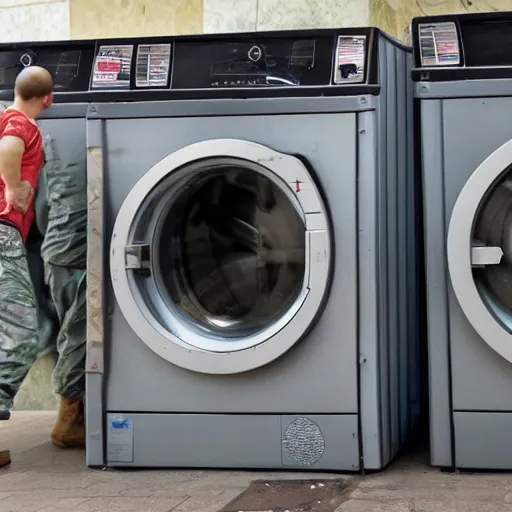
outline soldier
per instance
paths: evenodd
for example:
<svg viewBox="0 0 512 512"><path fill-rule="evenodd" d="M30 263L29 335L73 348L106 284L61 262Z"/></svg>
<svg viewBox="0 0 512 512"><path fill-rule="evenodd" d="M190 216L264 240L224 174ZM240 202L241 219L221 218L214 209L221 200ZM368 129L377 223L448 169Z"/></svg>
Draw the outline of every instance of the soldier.
<svg viewBox="0 0 512 512"><path fill-rule="evenodd" d="M38 354L38 321L35 295L28 266L25 244L34 218L33 194L43 162L42 136L35 120L43 110L51 105L53 84L52 78L48 70L35 66L24 69L16 78L14 91L15 97L13 105L0 114L0 325L0 420L9 419L13 399ZM10 464L10 452L3 449L0 453L0 467Z"/></svg>
<svg viewBox="0 0 512 512"><path fill-rule="evenodd" d="M58 416L51 434L52 443L60 448L85 446L85 429L83 412L85 384L86 326L86 253L87 247L86 146L81 140L75 147L68 147L70 158L62 162L53 138L47 135L44 140L45 165L41 173L35 199L36 223L44 237L41 248L45 277L59 321L59 330L56 341L58 357L53 374L53 386L60 399Z"/></svg>

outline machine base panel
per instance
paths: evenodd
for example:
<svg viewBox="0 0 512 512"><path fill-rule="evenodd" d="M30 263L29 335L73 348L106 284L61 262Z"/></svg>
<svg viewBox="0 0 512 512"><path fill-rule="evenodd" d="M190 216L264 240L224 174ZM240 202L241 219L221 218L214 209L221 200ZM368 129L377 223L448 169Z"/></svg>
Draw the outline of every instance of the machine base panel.
<svg viewBox="0 0 512 512"><path fill-rule="evenodd" d="M249 415L142 413L127 413L117 412L106 414L106 464L110 467L176 467L243 468L360 471L358 420L357 414L330 415Z"/></svg>
<svg viewBox="0 0 512 512"><path fill-rule="evenodd" d="M454 412L455 464L456 468L465 469L512 470L512 412L492 412L483 411L479 412Z"/></svg>

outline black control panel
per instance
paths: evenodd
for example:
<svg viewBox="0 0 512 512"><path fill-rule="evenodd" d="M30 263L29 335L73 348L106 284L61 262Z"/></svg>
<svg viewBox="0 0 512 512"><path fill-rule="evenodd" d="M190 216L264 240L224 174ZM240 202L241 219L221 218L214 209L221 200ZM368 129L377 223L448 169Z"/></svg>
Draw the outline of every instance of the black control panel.
<svg viewBox="0 0 512 512"><path fill-rule="evenodd" d="M92 66L95 55L96 42L82 41L78 43L73 42L58 44L43 44L39 43L27 44L0 45L0 91L13 89L15 80L19 72L25 67L33 65L39 65L49 70L53 77L55 90L56 93L69 92L79 92L88 90Z"/></svg>
<svg viewBox="0 0 512 512"><path fill-rule="evenodd" d="M411 27L415 65L413 72L413 80L440 81L494 78L512 78L512 12L493 12L469 14L423 17L413 19Z"/></svg>
<svg viewBox="0 0 512 512"><path fill-rule="evenodd" d="M0 99L12 99L15 77L26 66L39 65L48 69L55 79L55 102L128 101L212 97L223 98L257 96L340 95L348 94L378 93L377 51L380 32L377 28L289 31L242 34L136 38L45 43L0 44Z"/></svg>
<svg viewBox="0 0 512 512"><path fill-rule="evenodd" d="M334 39L328 36L311 38L303 37L293 38L250 38L245 40L219 41L176 42L175 53L175 62L173 74L173 88L181 89L274 87L288 87L329 85L332 78L331 74Z"/></svg>

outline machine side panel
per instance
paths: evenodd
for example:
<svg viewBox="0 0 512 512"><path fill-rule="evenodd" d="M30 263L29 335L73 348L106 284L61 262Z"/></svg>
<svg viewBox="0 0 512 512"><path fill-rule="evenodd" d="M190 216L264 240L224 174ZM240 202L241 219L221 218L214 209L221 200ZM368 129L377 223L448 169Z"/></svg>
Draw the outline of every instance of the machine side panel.
<svg viewBox="0 0 512 512"><path fill-rule="evenodd" d="M377 291L378 297L379 330L378 341L379 360L378 375L380 402L381 426L381 441L382 460L384 464L390 460L391 435L390 414L389 378L388 365L390 320L388 314L388 299L389 282L388 241L387 196L388 190L387 167L388 159L388 137L392 137L388 132L387 120L388 116L388 104L386 100L387 89L386 85L387 47L382 39L379 44L379 52L381 63L379 71L382 83L381 94L378 99L377 120L377 164L378 168L376 178L377 221L378 285Z"/></svg>
<svg viewBox="0 0 512 512"><path fill-rule="evenodd" d="M359 161L358 180L358 239L359 261L358 275L359 287L359 369L360 423L363 461L365 469L378 469L382 467L381 432L381 416L379 356L379 312L378 289L379 273L377 245L377 186L376 117L374 112L358 114L358 157Z"/></svg>
<svg viewBox="0 0 512 512"><path fill-rule="evenodd" d="M422 167L425 239L425 259L428 329L430 410L430 431L431 463L436 466L452 466L452 434L451 423L450 378L447 283L445 240L446 232L444 208L443 152L442 113L443 104L440 100L422 101L421 107L422 141Z"/></svg>
<svg viewBox="0 0 512 512"><path fill-rule="evenodd" d="M416 346L413 329L409 332L408 313L410 306L409 286L414 277L408 266L408 256L414 258L414 252L408 254L408 243L412 243L407 233L407 217L410 200L407 189L408 147L412 134L412 124L408 122L408 112L412 107L412 96L408 94L409 80L410 54L397 47L382 37L379 43L380 62L379 75L382 90L379 98L377 147L378 151L377 196L378 206L377 210L379 246L379 308L380 312L379 353L380 357L379 378L381 400L382 464L388 464L409 433L411 424L410 416L411 389L409 364L417 362L408 355Z"/></svg>

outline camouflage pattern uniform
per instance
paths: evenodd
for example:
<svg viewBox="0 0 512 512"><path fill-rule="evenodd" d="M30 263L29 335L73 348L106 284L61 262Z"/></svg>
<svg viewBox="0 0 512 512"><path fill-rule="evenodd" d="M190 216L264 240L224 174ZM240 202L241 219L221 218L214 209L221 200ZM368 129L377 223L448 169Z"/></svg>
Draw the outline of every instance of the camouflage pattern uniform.
<svg viewBox="0 0 512 512"><path fill-rule="evenodd" d="M26 249L20 233L16 228L0 223L0 288L2 295L0 302L0 411L9 410L12 406L12 401L27 374L39 353L37 328L38 324L36 301L31 277L28 265Z"/></svg>
<svg viewBox="0 0 512 512"><path fill-rule="evenodd" d="M58 318L60 326L56 341L58 358L53 374L53 382L56 394L68 398L83 397L85 392L86 318L86 262L87 242L86 151L85 144L72 148L70 161L64 162L60 159L55 142L49 135L44 138L45 165L40 176L35 202L37 227L44 236L41 248L45 277Z"/></svg>

